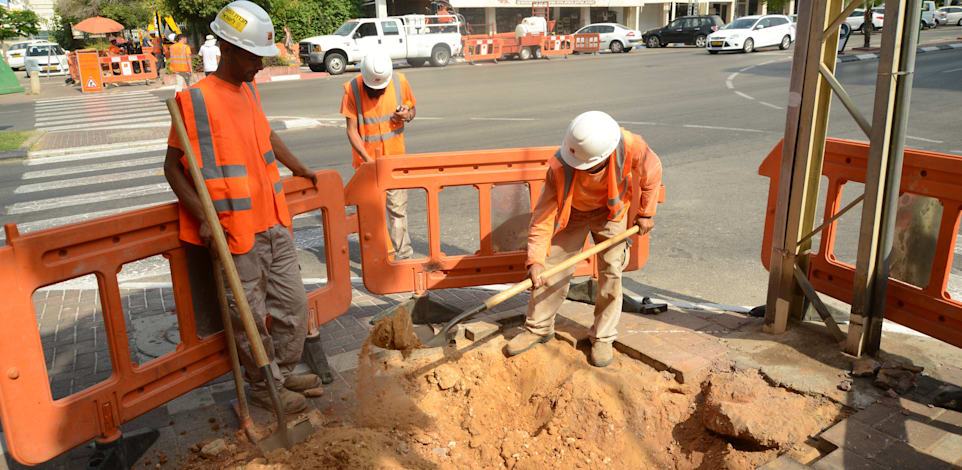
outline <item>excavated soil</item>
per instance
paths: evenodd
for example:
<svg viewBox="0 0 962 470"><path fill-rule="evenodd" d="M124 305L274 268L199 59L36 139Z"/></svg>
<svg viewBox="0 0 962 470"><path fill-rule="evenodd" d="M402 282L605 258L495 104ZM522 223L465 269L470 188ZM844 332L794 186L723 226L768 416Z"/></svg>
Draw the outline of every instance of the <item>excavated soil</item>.
<svg viewBox="0 0 962 470"><path fill-rule="evenodd" d="M613 365L599 370L587 364L586 352L557 339L516 357L506 358L502 351L507 341L500 334L475 344L460 339L456 349L423 350L407 358L375 353L369 344L383 344L377 327L360 355L355 422L328 424L307 441L290 451L280 450L255 460L256 451L240 434L227 452L214 460L192 456L183 468L194 470L215 468L291 470L325 468L350 469L433 469L496 468L523 469L568 468L753 469L800 445L809 436L814 435L842 417L842 408L833 402L772 387L754 371L718 371L700 385L679 385L672 376L617 353Z"/></svg>
<svg viewBox="0 0 962 470"><path fill-rule="evenodd" d="M394 315L387 316L378 320L372 329L368 342L383 349L396 350L402 351L407 356L412 350L422 347L422 342L414 333L412 320L407 310L403 307L399 307Z"/></svg>

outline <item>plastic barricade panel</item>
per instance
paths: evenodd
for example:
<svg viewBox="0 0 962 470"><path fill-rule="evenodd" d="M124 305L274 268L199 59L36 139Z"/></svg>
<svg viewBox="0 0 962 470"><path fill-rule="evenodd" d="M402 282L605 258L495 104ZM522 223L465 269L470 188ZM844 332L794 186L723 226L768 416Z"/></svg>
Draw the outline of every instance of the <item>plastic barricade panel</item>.
<svg viewBox="0 0 962 470"><path fill-rule="evenodd" d="M577 34L573 35L574 39L573 52L586 53L600 52L600 34L596 33L586 33L584 34Z"/></svg>
<svg viewBox="0 0 962 470"><path fill-rule="evenodd" d="M345 187L347 203L357 207L363 278L366 287L371 293L384 294L516 282L522 280L526 272L524 251L497 251L492 243L493 233L499 229L492 222L492 189L497 185L522 183L529 186L530 207L534 207L543 186L549 160L553 157L557 147L528 148L452 152L382 157L361 166ZM383 247L390 246L385 221L385 191L392 189L423 189L426 196L428 257L419 259L395 260L388 256ZM444 187L474 186L478 193L478 223L480 247L474 254L448 255L442 252L440 225L439 195ZM637 270L647 262L649 237L633 237L630 262L627 270ZM592 275L595 268L593 258L578 266L577 275Z"/></svg>
<svg viewBox="0 0 962 470"><path fill-rule="evenodd" d="M200 339L196 327L184 245L179 240L176 204L168 204L22 235L11 225L6 226L8 246L0 248L0 279L5 291L4 327L0 331L0 414L9 452L18 461L30 465L42 463L93 438L113 439L119 436L119 426L231 370L222 332ZM89 274L96 275L113 374L105 381L56 401L52 398L45 358L32 298L38 288ZM161 254L169 261L181 342L174 351L142 365L132 362L122 301L117 275L124 264ZM326 286L307 295L315 317L321 323L342 314L349 306L351 289L346 232L343 228L344 204L341 179L335 171L322 171L316 187L302 178L283 181L292 214L321 209L324 215L324 230L329 278Z"/></svg>
<svg viewBox="0 0 962 470"><path fill-rule="evenodd" d="M927 285L917 286L892 278L888 280L885 318L962 348L962 299L953 299L946 290L954 256L962 202L962 156L905 149L901 185L901 195L924 196L938 201L942 210L936 235L935 249ZM831 139L827 139L822 173L828 180L823 221L830 218L842 208L842 188L847 183L865 183L869 149L868 143ZM808 277L815 290L850 304L853 296L854 266L839 260L835 254L838 226L837 219L822 231L816 253L814 247L809 263ZM771 178L761 254L763 265L769 270L772 253L775 207L777 200L782 144L778 143L759 168L759 174Z"/></svg>
<svg viewBox="0 0 962 470"><path fill-rule="evenodd" d="M550 35L544 37L541 46L543 55L547 56L558 55L567 55L573 53L574 37L570 35Z"/></svg>
<svg viewBox="0 0 962 470"><path fill-rule="evenodd" d="M112 56L105 56L100 58L103 78L102 79L104 83L111 83L150 80L158 77L158 71L156 68L156 59L153 55L147 54L140 54L138 55Z"/></svg>
<svg viewBox="0 0 962 470"><path fill-rule="evenodd" d="M486 61L490 60L497 61L502 55L501 38L487 38L485 39L465 39L463 49L464 58L469 62Z"/></svg>

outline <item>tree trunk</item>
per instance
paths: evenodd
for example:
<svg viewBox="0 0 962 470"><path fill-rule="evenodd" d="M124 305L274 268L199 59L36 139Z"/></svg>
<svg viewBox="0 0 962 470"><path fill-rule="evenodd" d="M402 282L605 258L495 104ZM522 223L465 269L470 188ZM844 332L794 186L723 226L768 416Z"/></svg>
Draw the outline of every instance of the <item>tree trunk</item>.
<svg viewBox="0 0 962 470"><path fill-rule="evenodd" d="M874 26L873 19L874 13L871 8L871 1L867 0L865 3L865 11L863 19L862 31L864 40L863 45L864 48L869 48L870 46L871 37Z"/></svg>

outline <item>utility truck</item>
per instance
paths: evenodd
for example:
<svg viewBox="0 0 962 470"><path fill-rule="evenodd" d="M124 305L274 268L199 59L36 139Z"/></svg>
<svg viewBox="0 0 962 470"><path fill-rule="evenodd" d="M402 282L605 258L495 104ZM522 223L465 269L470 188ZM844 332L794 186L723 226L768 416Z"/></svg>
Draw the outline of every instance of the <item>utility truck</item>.
<svg viewBox="0 0 962 470"><path fill-rule="evenodd" d="M440 67L447 65L451 57L461 52L461 22L458 15L406 15L393 17L352 19L347 21L331 35L313 37L302 40L299 44L299 55L303 63L308 64L311 70L317 72L325 71L333 75L343 73L348 65L359 63L370 50L378 48L385 49L394 60L406 60L411 66L423 66L429 59L432 65Z"/></svg>

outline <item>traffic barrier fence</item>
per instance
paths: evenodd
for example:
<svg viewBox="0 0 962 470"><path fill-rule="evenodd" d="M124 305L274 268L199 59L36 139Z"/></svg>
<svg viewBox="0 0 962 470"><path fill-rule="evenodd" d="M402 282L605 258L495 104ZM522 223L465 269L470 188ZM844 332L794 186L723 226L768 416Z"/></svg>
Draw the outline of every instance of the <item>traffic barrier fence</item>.
<svg viewBox="0 0 962 470"><path fill-rule="evenodd" d="M586 33L584 34L577 34L573 35L574 39L573 52L585 53L600 52L600 34L596 33Z"/></svg>
<svg viewBox="0 0 962 470"><path fill-rule="evenodd" d="M196 292L206 292L215 299L215 288L191 289L193 279L187 247L178 240L177 204L168 204L22 235L12 223L5 227L8 246L0 247L0 279L5 291L4 327L0 331L0 416L9 452L17 461L30 465L42 463L95 437L107 443L120 437L119 426L231 370L222 334L202 334L205 313L218 317L216 306L209 312L198 312ZM59 399L53 398L32 296L38 289L68 280L92 275L96 278L112 373L107 379L84 390ZM174 350L142 365L132 360L118 272L125 264L160 255L169 262L180 341ZM308 294L309 308L316 324L323 324L348 310L351 290L342 182L336 171L319 171L316 187L306 180L290 178L282 182L292 214L321 211L324 227L324 240L328 278L325 286Z"/></svg>
<svg viewBox="0 0 962 470"><path fill-rule="evenodd" d="M544 37L541 47L543 55L547 56L556 55L568 55L573 52L574 38L572 35L550 35Z"/></svg>
<svg viewBox="0 0 962 470"><path fill-rule="evenodd" d="M922 271L911 282L890 277L888 281L885 318L962 348L962 299L953 299L947 289L954 256L962 206L962 156L905 149L901 183L900 206L906 208L897 215L897 238L918 237L919 232L912 225L912 218L927 217L932 227L927 236L915 239L921 242L912 246L906 265L912 265ZM822 176L828 182L824 206L824 220L831 219L842 207L843 193L849 199L854 199L860 191L857 187L865 183L869 149L867 143L827 138ZM852 264L841 260L837 242L840 236L852 238L852 234L838 232L838 222L854 216L851 212L829 224L820 235L817 251L812 253L809 260L808 278L815 290L847 303L852 301L855 270L852 255L845 256ZM778 143L759 168L759 174L770 178L768 201L761 254L762 263L769 270L772 256L774 220L778 191L782 143ZM930 212L920 214L918 201ZM851 224L856 231L859 224ZM860 213L860 207L851 211ZM854 187L855 191L844 192Z"/></svg>
<svg viewBox="0 0 962 470"><path fill-rule="evenodd" d="M501 39L497 38L489 38L485 39L464 39L463 55L466 61L471 62L492 60L497 61L502 55Z"/></svg>

